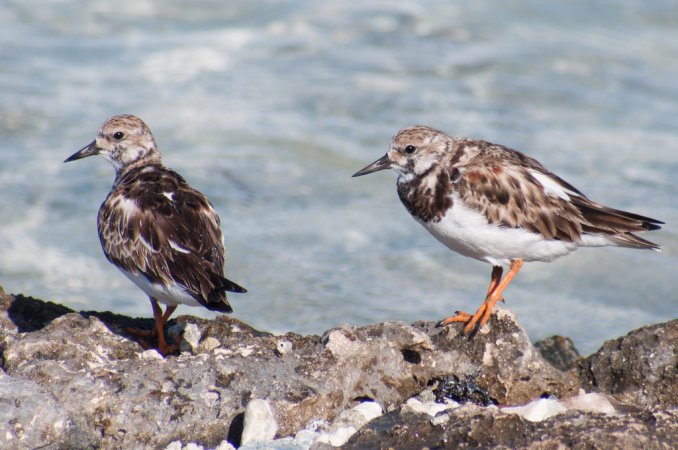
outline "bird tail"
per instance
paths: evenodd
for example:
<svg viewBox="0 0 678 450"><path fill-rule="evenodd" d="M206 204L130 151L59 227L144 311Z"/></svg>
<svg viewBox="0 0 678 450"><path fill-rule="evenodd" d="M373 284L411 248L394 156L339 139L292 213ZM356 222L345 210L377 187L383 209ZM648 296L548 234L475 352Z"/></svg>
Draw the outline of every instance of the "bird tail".
<svg viewBox="0 0 678 450"><path fill-rule="evenodd" d="M215 275L213 281L215 286L209 294L207 299L207 303L205 306L210 310L227 313L233 312L233 310L227 299L226 292L245 293L248 291L239 285L221 276Z"/></svg>
<svg viewBox="0 0 678 450"><path fill-rule="evenodd" d="M607 237L611 241L615 242L618 246L623 247L642 249L649 249L659 251L661 251L661 247L657 244L650 241L642 238L632 233L625 233L617 235Z"/></svg>
<svg viewBox="0 0 678 450"><path fill-rule="evenodd" d="M574 197L572 202L580 211L583 217L588 223L582 226L584 233L600 234L604 235L611 241L620 246L634 248L660 250L660 246L632 233L659 230L664 222L637 214L607 207L593 202L586 198Z"/></svg>

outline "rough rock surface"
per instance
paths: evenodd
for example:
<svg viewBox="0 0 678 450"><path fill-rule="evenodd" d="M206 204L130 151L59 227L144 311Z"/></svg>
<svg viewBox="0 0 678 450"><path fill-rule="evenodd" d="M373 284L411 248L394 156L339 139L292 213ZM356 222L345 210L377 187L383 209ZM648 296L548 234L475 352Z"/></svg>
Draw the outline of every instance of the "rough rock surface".
<svg viewBox="0 0 678 450"><path fill-rule="evenodd" d="M574 345L573 341L569 338L560 336L553 336L537 342L536 341L535 346L544 358L555 367L564 371L574 368L581 357Z"/></svg>
<svg viewBox="0 0 678 450"><path fill-rule="evenodd" d="M401 407L406 401L439 384L461 382L471 394L492 400L485 404L519 405L544 396L567 398L577 394L581 384L575 371L562 372L545 361L509 311L501 311L490 319L489 325L470 340L461 334L461 326L441 329L426 321L409 325L395 321L359 327L345 326L327 331L323 336L274 335L256 330L226 315L210 321L182 315L168 324L170 336L189 330L191 335L183 353L163 359L155 350L144 350L123 330L127 327L151 329L152 320L130 318L109 313L73 312L65 307L18 295L7 295L0 291L0 447L5 448L184 448L228 448L226 440L238 447L241 441L247 405L254 399L265 399L278 426L276 438L286 438L285 449L329 446L317 436L353 427L345 422L360 410L359 403L374 400L386 415L372 420L348 441L348 446L375 445L395 423L398 430L413 430L413 434L399 438L417 448L430 444L419 431L432 427L444 430L444 443L487 442L496 427L502 437L520 422L526 430L549 430L544 421L536 425L517 415L495 418L498 407L462 406L444 414L456 414L473 430L473 441L461 437L463 425L446 426L444 418L432 423ZM653 422L675 434L675 411L648 410L610 419L590 413L568 413L562 436L595 429L589 423L610 422L610 430L620 430L631 421L636 431ZM657 376L665 393L655 392L645 385L641 405L668 405L676 399L674 346L673 382L670 386L670 370ZM621 380L633 380L636 365L620 366ZM602 369L592 364L589 371L598 383L604 379ZM671 359L662 353L651 368L666 367ZM621 392L623 401L638 398L612 388L601 391L615 395ZM655 334L661 340L675 336L657 326ZM666 354L669 343L659 342L654 345ZM282 447L283 439L277 439L270 448ZM586 386L593 386L591 378L583 377ZM426 402L434 401L432 392Z"/></svg>
<svg viewBox="0 0 678 450"><path fill-rule="evenodd" d="M633 331L626 336L605 342L601 349L578 364L578 371L584 387L588 390L612 394L621 401L643 406L661 405L673 408L678 408L678 320L673 320L667 323L648 326Z"/></svg>
<svg viewBox="0 0 678 450"><path fill-rule="evenodd" d="M277 431L277 424L271 407L266 400L260 399L254 399L247 404L243 421L243 431L241 437L241 442L243 445L249 443L273 440Z"/></svg>
<svg viewBox="0 0 678 450"><path fill-rule="evenodd" d="M445 415L432 418L428 415L396 411L376 419L356 433L342 448L347 449L384 449L395 448L403 450L429 448L506 448L554 449L567 448L626 449L673 449L678 441L678 411L647 411L630 414L616 415L577 411L570 411L539 422L532 422L518 415L503 414L495 407L485 408L475 405L467 404Z"/></svg>

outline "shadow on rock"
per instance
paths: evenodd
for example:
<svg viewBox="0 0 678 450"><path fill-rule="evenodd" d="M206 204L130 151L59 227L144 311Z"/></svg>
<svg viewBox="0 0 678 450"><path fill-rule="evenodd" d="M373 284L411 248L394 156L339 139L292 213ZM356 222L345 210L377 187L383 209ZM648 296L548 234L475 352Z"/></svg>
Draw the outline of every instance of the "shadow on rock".
<svg viewBox="0 0 678 450"><path fill-rule="evenodd" d="M67 314L76 313L75 311L62 305L51 302L46 302L32 297L19 294L6 294L0 287L0 311L4 311L0 316L0 323L6 332L27 333L41 330L57 319ZM124 330L128 329L152 330L155 324L154 318L134 318L110 312L88 311L77 312L84 318L96 317L113 333L136 342L136 337ZM176 325L177 321L173 319L166 324L168 329Z"/></svg>
<svg viewBox="0 0 678 450"><path fill-rule="evenodd" d="M7 295L3 292L0 292L2 304L2 309L7 310L7 317L15 327L17 332L31 332L39 330L55 319L63 315L74 312L70 308L51 302L46 302L19 294L15 295Z"/></svg>

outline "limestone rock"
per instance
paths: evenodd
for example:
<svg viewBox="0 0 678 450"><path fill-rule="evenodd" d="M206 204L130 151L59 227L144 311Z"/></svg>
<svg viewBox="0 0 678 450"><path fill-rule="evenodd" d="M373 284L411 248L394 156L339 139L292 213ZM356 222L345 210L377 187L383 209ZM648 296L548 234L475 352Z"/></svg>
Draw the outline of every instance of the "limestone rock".
<svg viewBox="0 0 678 450"><path fill-rule="evenodd" d="M611 394L621 402L648 407L659 405L674 408L678 407L678 320L673 320L665 324L652 325L633 331L625 336L605 342L599 351L578 363L578 371L584 388L591 391Z"/></svg>
<svg viewBox="0 0 678 450"><path fill-rule="evenodd" d="M154 350L144 350L125 330L129 328L151 329L153 319L135 319L105 312L77 312L27 297L0 292L0 447L17 448L226 448L246 443L244 448L327 448L332 444L349 446L368 441L367 448L378 448L381 437L400 449L406 444L416 448L452 443L469 446L497 443L510 447L526 445L541 432L555 443L580 442L584 446L596 444L596 423L621 442L624 426L634 427L629 442L644 445L651 422L658 424L658 440L675 437L675 411L664 411L666 405L675 405L675 322L636 331L585 360L578 371L588 391L609 394L615 415L585 410L592 398L580 398L580 405L550 419L530 422L520 415L501 414L502 407L526 405L545 394L565 403L576 396L581 385L574 371L562 372L544 360L510 312L500 310L472 340L461 333L461 324L438 329L433 322L387 322L358 327L346 325L326 332L321 336L275 335L258 331L227 315L208 320L180 315L167 326L190 331L189 351L164 358ZM268 421L277 423L277 430L261 435L273 441L254 442L248 437L246 411L261 400L270 406ZM637 404L646 408L619 409L619 403ZM415 400L432 415L416 413ZM387 432L391 424L402 424L391 437ZM335 433L324 443L319 437L324 433ZM446 402L446 407L436 408L434 400ZM636 384L644 379L657 385ZM387 414L377 417L377 406ZM581 431L590 437L572 437ZM605 373L605 364L616 373ZM459 404L444 400L453 396ZM407 409L402 405L414 397ZM444 386L433 394L434 386Z"/></svg>
<svg viewBox="0 0 678 450"><path fill-rule="evenodd" d="M278 428L271 405L265 400L261 399L254 399L247 404L245 411L244 423L241 441L242 446L253 442L265 442L273 439L276 433Z"/></svg>
<svg viewBox="0 0 678 450"><path fill-rule="evenodd" d="M0 372L0 447L16 449L41 448L94 448L99 446L101 441L86 417L79 416L63 408L55 398L38 384L30 380L18 379Z"/></svg>
<svg viewBox="0 0 678 450"><path fill-rule="evenodd" d="M313 442L320 444L324 443L336 447L343 445L347 440L368 422L382 415L383 412L381 406L376 402L369 401L360 403L354 407L344 411L329 425L320 427L320 432Z"/></svg>
<svg viewBox="0 0 678 450"><path fill-rule="evenodd" d="M371 422L348 440L341 449L394 448L401 450L428 448L469 449L476 448L519 448L542 449L567 448L634 449L672 449L678 437L678 410L663 411L651 410L629 414L611 415L571 410L540 421L530 421L519 415L502 413L497 407L484 407L468 404L448 413L449 420L437 420L440 416L433 419L428 414L414 414L403 410L394 411Z"/></svg>
<svg viewBox="0 0 678 450"><path fill-rule="evenodd" d="M570 338L559 336L552 336L535 343L535 347L539 350L543 358L555 367L564 371L569 370L575 367L581 356L575 347L573 342Z"/></svg>

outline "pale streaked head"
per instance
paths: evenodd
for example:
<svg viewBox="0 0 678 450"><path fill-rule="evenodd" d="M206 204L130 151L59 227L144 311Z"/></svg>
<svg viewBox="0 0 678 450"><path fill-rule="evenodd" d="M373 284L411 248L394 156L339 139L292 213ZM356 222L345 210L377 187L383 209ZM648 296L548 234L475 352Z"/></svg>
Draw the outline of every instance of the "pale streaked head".
<svg viewBox="0 0 678 450"><path fill-rule="evenodd" d="M69 157L63 162L68 162L95 155L101 155L112 163L117 173L130 166L142 161L144 164L160 162L161 158L151 131L141 119L135 116L126 114L113 116L104 123L98 132L95 140Z"/></svg>
<svg viewBox="0 0 678 450"><path fill-rule="evenodd" d="M409 177L422 174L441 161L449 154L452 147L453 139L443 132L426 126L413 126L400 130L393 138L389 150L383 157L355 173L353 177L360 176L386 169L391 169L403 177Z"/></svg>

